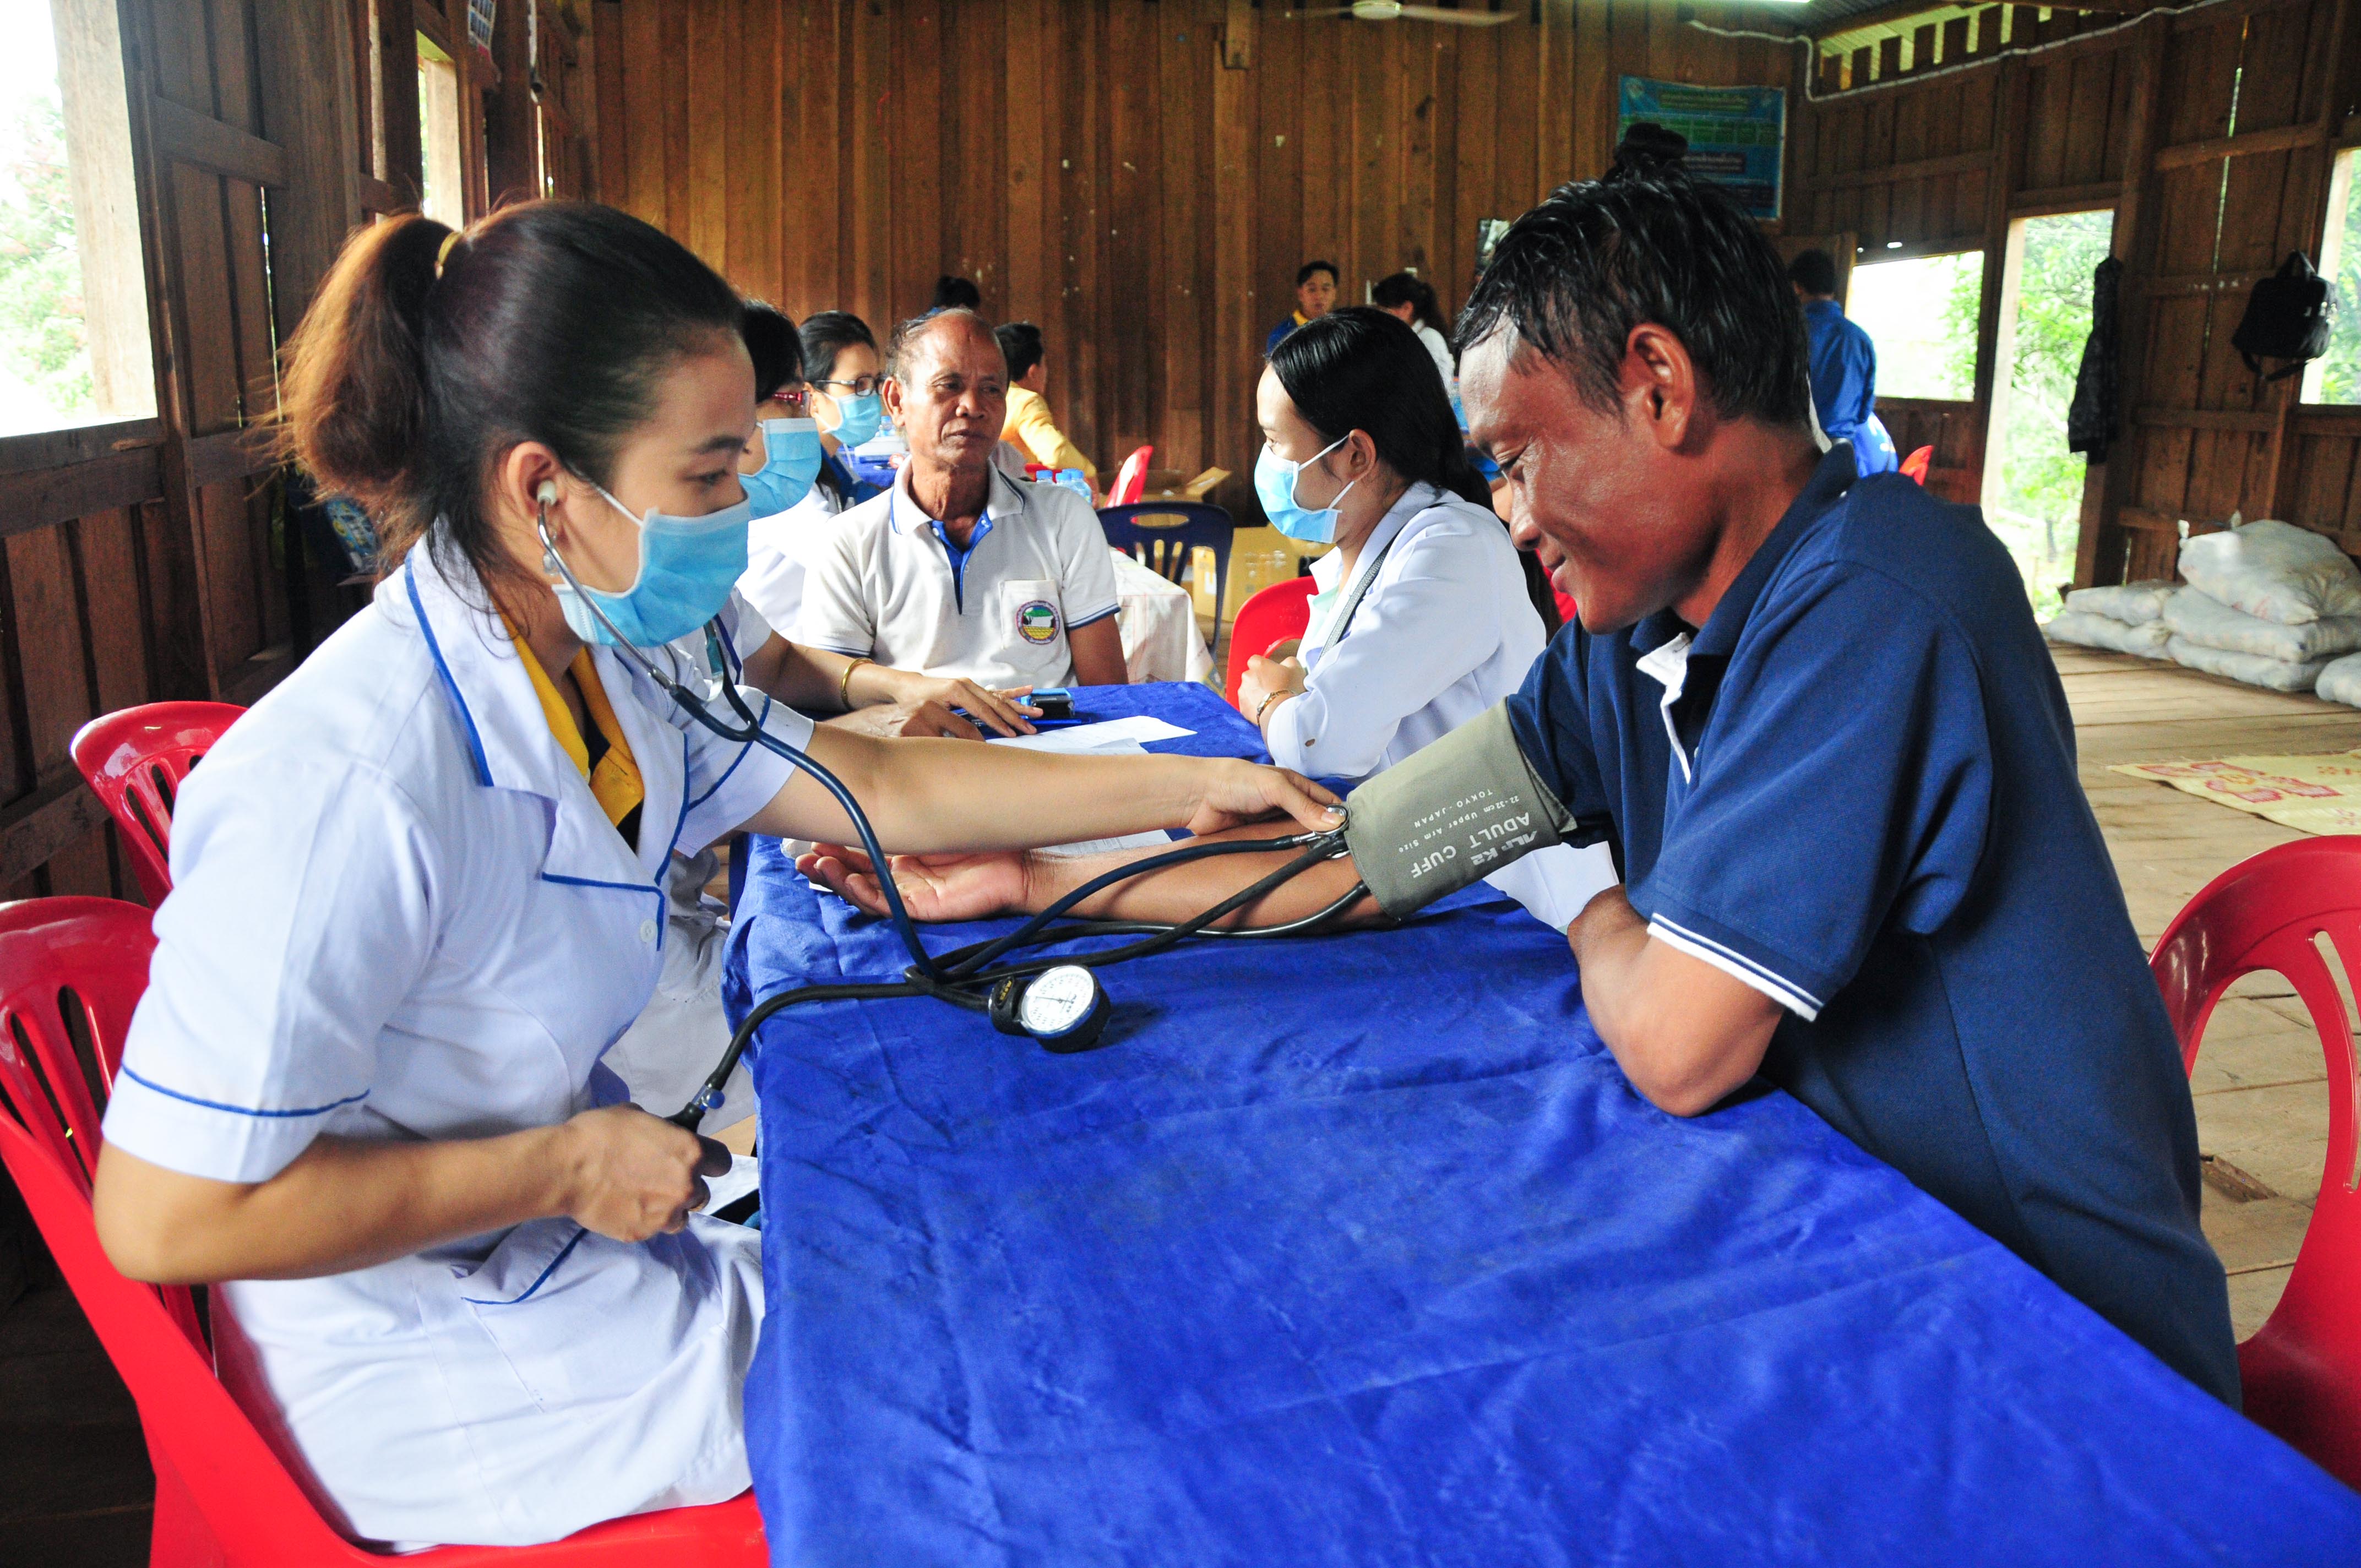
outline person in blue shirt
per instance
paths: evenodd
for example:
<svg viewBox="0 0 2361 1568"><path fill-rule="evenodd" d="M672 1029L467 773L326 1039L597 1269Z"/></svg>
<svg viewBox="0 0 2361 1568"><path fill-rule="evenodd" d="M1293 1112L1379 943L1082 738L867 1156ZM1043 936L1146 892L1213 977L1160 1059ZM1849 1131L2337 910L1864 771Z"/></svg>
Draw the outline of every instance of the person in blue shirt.
<svg viewBox="0 0 2361 1568"><path fill-rule="evenodd" d="M1338 292L1338 274L1334 262L1317 259L1306 262L1296 273L1295 289L1297 306L1290 315L1273 327L1266 337L1266 358L1288 334L1311 321L1325 314L1334 307Z"/></svg>
<svg viewBox="0 0 2361 1568"><path fill-rule="evenodd" d="M1591 1020L1636 1091L1675 1116L1700 1116L1758 1079L1783 1089L2225 1403L2241 1395L2223 1268L2200 1230L2199 1146L2180 1056L2076 769L2070 714L2011 560L1973 508L1942 502L1899 476L1858 477L1848 446L1820 454L1807 420L1805 323L1771 246L1730 199L1674 171L1621 164L1603 181L1563 186L1505 235L1459 323L1462 387L1473 436L1502 466L1512 528L1581 608L1510 699L1421 752L1458 762L1442 780L1464 800L1488 780L1545 800L1550 841L1611 844L1624 881L1594 898L1567 931ZM954 918L1011 902L1033 907L1063 891L1049 861L896 864L917 908ZM1117 919L1182 919L1282 862L1279 853L1231 855L1141 877L1081 909ZM1373 876L1357 858L1317 866L1254 905L1257 924L1301 919ZM874 905L858 865L818 863L818 872ZM1416 758L1360 788L1381 793L1419 771Z"/></svg>
<svg viewBox="0 0 2361 1568"><path fill-rule="evenodd" d="M1787 269L1795 292L1802 302L1809 336L1809 381L1819 424L1831 440L1852 444L1861 475L1895 471L1899 462L1891 436L1874 412L1876 365L1875 345L1865 331L1846 317L1836 299L1837 275L1834 259L1825 251L1811 248L1796 256Z"/></svg>

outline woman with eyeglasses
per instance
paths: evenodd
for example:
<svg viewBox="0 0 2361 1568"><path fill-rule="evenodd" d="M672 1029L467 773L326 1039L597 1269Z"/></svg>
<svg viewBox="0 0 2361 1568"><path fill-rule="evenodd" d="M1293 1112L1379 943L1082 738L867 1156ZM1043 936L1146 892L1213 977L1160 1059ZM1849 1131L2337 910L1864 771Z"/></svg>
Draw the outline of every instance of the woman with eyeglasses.
<svg viewBox="0 0 2361 1568"><path fill-rule="evenodd" d="M791 509L759 513L750 531L748 568L740 582L740 592L773 626L793 628L798 620L810 553L826 535L828 520L880 490L860 477L842 455L870 441L883 425L880 356L873 335L861 317L831 310L807 318L797 334L799 352L796 386L804 389L824 457L808 492Z"/></svg>

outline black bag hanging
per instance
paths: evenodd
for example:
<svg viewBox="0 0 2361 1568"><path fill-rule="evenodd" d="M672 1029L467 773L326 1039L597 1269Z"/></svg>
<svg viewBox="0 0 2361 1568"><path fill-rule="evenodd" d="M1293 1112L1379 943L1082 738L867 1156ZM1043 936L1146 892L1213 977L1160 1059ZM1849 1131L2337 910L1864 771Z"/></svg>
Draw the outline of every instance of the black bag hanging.
<svg viewBox="0 0 2361 1568"><path fill-rule="evenodd" d="M2330 337L2336 302L2334 288L2316 272L2306 255L2298 251L2290 252L2275 275L2257 281L2232 340L2250 371L2268 381L2280 379L2298 372L2305 362L2324 353ZM2267 358L2287 361L2280 368L2265 377L2260 361Z"/></svg>
<svg viewBox="0 0 2361 1568"><path fill-rule="evenodd" d="M2118 296L2124 264L2112 256L2097 264L2093 276L2092 327L2083 348L2068 417L2068 444L2070 452L2084 454L2090 463L2103 463L2120 423L2119 386Z"/></svg>

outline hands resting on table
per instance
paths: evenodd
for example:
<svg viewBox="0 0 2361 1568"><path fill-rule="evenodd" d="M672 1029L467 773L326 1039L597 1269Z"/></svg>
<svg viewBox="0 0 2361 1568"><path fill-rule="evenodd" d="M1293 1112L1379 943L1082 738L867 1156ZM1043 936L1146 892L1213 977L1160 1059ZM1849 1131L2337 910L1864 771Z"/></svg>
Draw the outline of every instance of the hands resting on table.
<svg viewBox="0 0 2361 1568"><path fill-rule="evenodd" d="M1031 685L997 690L963 678L931 677L909 672L884 670L863 680L893 680L890 698L825 720L831 727L884 738L911 737L983 740L982 725L1003 736L1031 734L1039 711L1027 702Z"/></svg>
<svg viewBox="0 0 2361 1568"><path fill-rule="evenodd" d="M1689 1117L1710 1109L1754 1076L1783 1014L1772 999L1715 966L1653 936L1620 885L1596 895L1566 932L1592 1021L1636 1090L1669 1113ZM1029 852L893 857L890 868L912 916L924 921L959 921L1038 911L1095 875L1155 850L1142 850L1080 858ZM1126 881L1086 900L1077 912L1093 916L1169 924L1185 920L1285 863L1285 850L1198 861ZM1223 923L1269 926L1309 916L1344 895L1359 875L1349 859L1318 863ZM803 873L873 915L885 912L874 867L856 850L823 844L796 862ZM1342 916L1339 925L1367 925L1380 913L1366 897ZM1275 837L1271 827L1255 825L1217 835L1224 838Z"/></svg>

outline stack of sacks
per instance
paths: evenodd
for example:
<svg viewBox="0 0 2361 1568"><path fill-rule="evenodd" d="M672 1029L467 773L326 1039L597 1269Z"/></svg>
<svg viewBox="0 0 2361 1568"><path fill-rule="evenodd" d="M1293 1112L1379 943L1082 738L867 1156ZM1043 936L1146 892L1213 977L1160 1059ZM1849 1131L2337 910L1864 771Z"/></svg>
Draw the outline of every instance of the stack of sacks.
<svg viewBox="0 0 2361 1568"><path fill-rule="evenodd" d="M2064 609L2044 625L2045 635L2058 641L2162 659L2171 632L2161 619L2166 604L2180 590L2175 583L2155 581L2076 590L2067 595Z"/></svg>
<svg viewBox="0 0 2361 1568"><path fill-rule="evenodd" d="M2171 634L2166 647L2169 657L2185 666L2281 691L2311 690L2333 659L2361 648L2361 572L2332 540L2280 521L2265 520L2188 540L2182 545L2179 564L2191 590L2176 594L2165 605L2161 620Z"/></svg>

